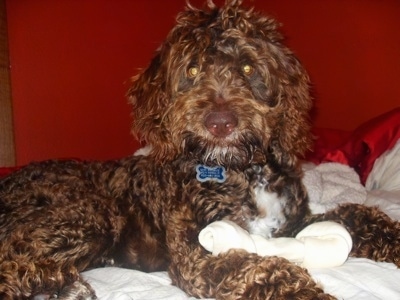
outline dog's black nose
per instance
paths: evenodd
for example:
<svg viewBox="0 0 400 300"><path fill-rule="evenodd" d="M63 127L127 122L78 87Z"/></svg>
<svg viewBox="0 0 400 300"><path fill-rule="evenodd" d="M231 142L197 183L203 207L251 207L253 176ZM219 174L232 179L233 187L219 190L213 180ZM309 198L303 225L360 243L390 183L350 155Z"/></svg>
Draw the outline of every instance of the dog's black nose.
<svg viewBox="0 0 400 300"><path fill-rule="evenodd" d="M234 113L230 111L216 111L208 114L205 119L205 125L208 131L212 134L217 137L225 137L231 134L235 128L238 124L238 120Z"/></svg>

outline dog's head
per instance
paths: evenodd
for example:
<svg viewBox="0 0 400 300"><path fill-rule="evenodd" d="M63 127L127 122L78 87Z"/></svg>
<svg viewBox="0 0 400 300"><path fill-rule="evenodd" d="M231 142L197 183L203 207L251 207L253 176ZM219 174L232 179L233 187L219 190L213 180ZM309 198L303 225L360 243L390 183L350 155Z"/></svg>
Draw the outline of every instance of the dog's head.
<svg viewBox="0 0 400 300"><path fill-rule="evenodd" d="M227 1L223 7L218 8L209 0L205 10L197 9L188 4L186 10L179 14L176 25L171 31L146 70L134 78L133 84L128 93L129 99L133 106L133 133L153 147L152 155L161 163L182 156L194 157L204 163L213 165L217 164L241 168L253 163L264 163L267 156L274 155L278 161L294 163L297 157L305 151L309 144L308 112L311 107L308 76L294 54L281 43L282 39L275 20L243 7L240 0Z"/></svg>

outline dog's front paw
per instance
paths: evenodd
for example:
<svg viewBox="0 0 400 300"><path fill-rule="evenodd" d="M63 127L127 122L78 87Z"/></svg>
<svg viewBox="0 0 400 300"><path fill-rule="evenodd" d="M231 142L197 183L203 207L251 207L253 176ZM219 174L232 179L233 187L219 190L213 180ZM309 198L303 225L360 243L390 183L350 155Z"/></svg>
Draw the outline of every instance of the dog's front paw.
<svg viewBox="0 0 400 300"><path fill-rule="evenodd" d="M60 292L60 293L49 298L38 298L38 299L61 300L93 300L97 299L95 292L87 282L79 280L76 281L70 285L63 288Z"/></svg>

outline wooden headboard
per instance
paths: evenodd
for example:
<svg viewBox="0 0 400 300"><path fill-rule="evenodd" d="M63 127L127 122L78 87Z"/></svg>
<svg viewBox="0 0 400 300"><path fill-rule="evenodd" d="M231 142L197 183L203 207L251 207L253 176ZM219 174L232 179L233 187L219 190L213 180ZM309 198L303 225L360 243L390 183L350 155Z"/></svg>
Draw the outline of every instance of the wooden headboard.
<svg viewBox="0 0 400 300"><path fill-rule="evenodd" d="M5 2L4 0L0 0L0 166L15 166L15 153L13 127L12 108L10 82L10 68L8 47L6 13Z"/></svg>

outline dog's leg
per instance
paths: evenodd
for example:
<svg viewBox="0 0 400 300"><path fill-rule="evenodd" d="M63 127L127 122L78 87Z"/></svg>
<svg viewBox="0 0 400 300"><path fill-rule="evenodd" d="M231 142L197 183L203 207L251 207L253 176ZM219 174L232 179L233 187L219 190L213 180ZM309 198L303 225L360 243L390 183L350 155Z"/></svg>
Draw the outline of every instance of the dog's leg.
<svg viewBox="0 0 400 300"><path fill-rule="evenodd" d="M184 256L175 256L170 269L170 274L175 284L191 295L199 297L214 297L219 300L240 299L251 299L255 300L276 299L336 299L333 297L324 293L322 288L314 281L306 270L282 258L276 257L263 257L240 250L232 250L216 257L204 253L200 254L201 251L193 251Z"/></svg>
<svg viewBox="0 0 400 300"><path fill-rule="evenodd" d="M0 299L23 299L46 300L56 299L63 300L88 300L97 299L95 293L88 283L81 278L76 268L72 267L68 270L67 267L61 268L57 264L45 263L44 260L38 262L34 262L23 255L17 255L13 261L4 262L0 262Z"/></svg>
<svg viewBox="0 0 400 300"><path fill-rule="evenodd" d="M324 293L323 289L314 281L306 270L282 258L276 257L263 257L240 250L234 250L215 256L208 253L200 246L197 240L198 229L195 221L190 222L187 218L189 214L184 214L187 216L179 221L174 217L175 223L166 234L171 254L171 262L169 273L174 283L189 294L198 297L214 297L219 300L242 299L262 300L269 299L336 299Z"/></svg>
<svg viewBox="0 0 400 300"><path fill-rule="evenodd" d="M40 294L36 294L35 296L31 297L34 300L93 300L98 299L94 291L89 284L79 277L76 281L69 285L63 288L60 293L52 295L44 293Z"/></svg>
<svg viewBox="0 0 400 300"><path fill-rule="evenodd" d="M344 204L322 215L317 215L312 217L312 222L324 220L329 220L337 222L345 226L351 235L353 240L353 247L350 256L359 257L363 257L379 261L391 262L400 267L400 222L393 220L388 216L377 208L356 204Z"/></svg>
<svg viewBox="0 0 400 300"><path fill-rule="evenodd" d="M89 299L94 296L80 287L89 287L85 284L81 284L79 273L89 267L100 265L102 261L102 257L107 256L107 251L112 248L113 242L112 227L109 223L108 218L110 214L105 213L99 217L91 217L89 200L85 207L74 208L66 203L64 207L64 213L60 213L60 208L37 214L33 212L24 219L14 222L13 231L3 236L0 245L0 299L25 299L35 296L39 299L46 299L54 294L65 299ZM79 296L66 297L68 291L77 294L78 288L80 288Z"/></svg>

